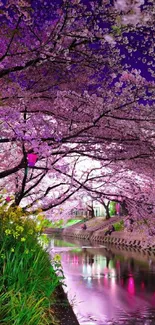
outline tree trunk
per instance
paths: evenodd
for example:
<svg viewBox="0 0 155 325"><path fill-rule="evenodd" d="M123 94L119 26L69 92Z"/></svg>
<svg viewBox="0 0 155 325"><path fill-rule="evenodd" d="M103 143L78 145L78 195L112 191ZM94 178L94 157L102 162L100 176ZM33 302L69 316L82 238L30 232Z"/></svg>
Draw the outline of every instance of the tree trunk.
<svg viewBox="0 0 155 325"><path fill-rule="evenodd" d="M122 217L123 215L127 216L128 215L128 211L127 206L125 200L121 203L121 213Z"/></svg>
<svg viewBox="0 0 155 325"><path fill-rule="evenodd" d="M91 217L92 218L96 217L95 216L94 210L92 206L90 210L89 209Z"/></svg>
<svg viewBox="0 0 155 325"><path fill-rule="evenodd" d="M111 216L110 215L109 206L110 202L109 200L107 204L103 203L105 202L102 203L105 209L106 214L105 218L107 219L105 220L109 220Z"/></svg>
<svg viewBox="0 0 155 325"><path fill-rule="evenodd" d="M105 205L106 215L106 220L110 219L109 205L107 205L106 207Z"/></svg>

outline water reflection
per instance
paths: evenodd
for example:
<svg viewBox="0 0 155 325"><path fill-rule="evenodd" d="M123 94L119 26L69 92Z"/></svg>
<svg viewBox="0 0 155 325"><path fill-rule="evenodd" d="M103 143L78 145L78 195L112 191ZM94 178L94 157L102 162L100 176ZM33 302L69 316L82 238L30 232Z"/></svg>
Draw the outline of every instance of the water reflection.
<svg viewBox="0 0 155 325"><path fill-rule="evenodd" d="M76 242L74 248L72 243L65 243L55 240L53 245L55 252L59 252L62 256L62 263L66 281L69 299L74 302L74 308L79 320L80 325L103 325L108 324L114 325L118 324L123 325L141 325L151 325L155 324L155 257L137 252L119 251L113 248L109 248L98 246L99 247L83 246Z"/></svg>

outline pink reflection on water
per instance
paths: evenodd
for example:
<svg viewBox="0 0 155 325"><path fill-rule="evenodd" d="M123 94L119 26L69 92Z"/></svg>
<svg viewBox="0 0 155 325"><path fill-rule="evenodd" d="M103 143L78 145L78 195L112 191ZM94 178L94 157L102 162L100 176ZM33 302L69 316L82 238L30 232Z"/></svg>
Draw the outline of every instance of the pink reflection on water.
<svg viewBox="0 0 155 325"><path fill-rule="evenodd" d="M109 273L109 269L106 267L103 269L104 273L104 274L108 274Z"/></svg>
<svg viewBox="0 0 155 325"><path fill-rule="evenodd" d="M152 296L151 303L151 304L154 308L155 304L155 291Z"/></svg>
<svg viewBox="0 0 155 325"><path fill-rule="evenodd" d="M74 255L72 263L76 265L79 263L78 256Z"/></svg>
<svg viewBox="0 0 155 325"><path fill-rule="evenodd" d="M141 289L144 290L145 289L145 285L143 281L141 284Z"/></svg>
<svg viewBox="0 0 155 325"><path fill-rule="evenodd" d="M108 275L106 274L103 279L104 286L107 287L108 287L109 283L108 279Z"/></svg>
<svg viewBox="0 0 155 325"><path fill-rule="evenodd" d="M116 262L116 268L119 269L120 269L120 261L118 259Z"/></svg>
<svg viewBox="0 0 155 325"><path fill-rule="evenodd" d="M135 293L135 284L134 279L131 275L130 278L128 280L128 284L127 288L129 293L132 295L136 294Z"/></svg>
<svg viewBox="0 0 155 325"><path fill-rule="evenodd" d="M112 282L110 282L111 286L111 294L113 298L114 298L117 292L116 276L116 272L115 269L112 269L111 273L111 277L110 281Z"/></svg>
<svg viewBox="0 0 155 325"><path fill-rule="evenodd" d="M121 273L121 264L119 260L116 261L115 268L109 263L107 268L107 260L103 257L91 254L90 256L87 252L85 252L79 256L72 252L68 252L62 255L62 261L66 284L68 285L66 289L71 303L73 302L74 310L80 319L84 319L88 322L86 324L101 325L105 321L113 319L113 318L118 319L119 315L118 311L123 310L126 312L136 311L143 305L145 297L142 296L142 290L146 290L147 286L141 280L140 288L136 287L136 283L132 271L128 269L124 275L128 274L128 278ZM155 305L155 298L153 293L148 302ZM91 323L89 323L91 317L98 320ZM141 292L141 296L138 297L139 288ZM85 322L80 323L82 325L86 323Z"/></svg>

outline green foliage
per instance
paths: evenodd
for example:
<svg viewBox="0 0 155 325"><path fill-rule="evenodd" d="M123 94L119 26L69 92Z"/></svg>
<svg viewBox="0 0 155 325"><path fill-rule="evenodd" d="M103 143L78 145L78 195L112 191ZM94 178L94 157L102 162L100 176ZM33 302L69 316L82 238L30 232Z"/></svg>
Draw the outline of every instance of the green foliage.
<svg viewBox="0 0 155 325"><path fill-rule="evenodd" d="M65 227L68 227L73 225L81 221L81 219L69 219L66 224Z"/></svg>
<svg viewBox="0 0 155 325"><path fill-rule="evenodd" d="M5 238L5 245L7 245L7 250L11 250L15 249L17 243L19 242L32 241L36 241L40 235L41 235L46 224L46 220L43 215L39 214L36 216L29 216L29 212L25 211L20 207L16 206L12 206L1 199L0 214L0 247L2 247L2 243L3 243Z"/></svg>
<svg viewBox="0 0 155 325"><path fill-rule="evenodd" d="M67 220L66 224L64 226L64 220L60 219L60 220L54 222L50 221L47 221L46 226L43 227L56 228L63 228L68 227L77 223L81 221L81 219L77 220L79 219L71 219Z"/></svg>
<svg viewBox="0 0 155 325"><path fill-rule="evenodd" d="M19 207L10 207L9 204L2 202L0 209L0 307L0 320L1 324L10 325L43 325L54 324L53 315L50 308L53 294L63 277L63 275L59 276L55 273L58 269L60 275L60 261L54 261L54 265L52 265L48 253L42 248L41 243L43 240L42 230L44 225L44 219L42 215L37 216L34 221L31 217Z"/></svg>
<svg viewBox="0 0 155 325"><path fill-rule="evenodd" d="M53 228L62 228L64 223L64 222L61 218L60 220L52 222L53 221L48 221L48 225L46 225L46 227Z"/></svg>
<svg viewBox="0 0 155 325"><path fill-rule="evenodd" d="M112 201L111 200L109 207L110 216L112 216L116 214L116 210L115 205L116 207L116 202Z"/></svg>
<svg viewBox="0 0 155 325"><path fill-rule="evenodd" d="M124 228L124 223L121 219L121 221L114 224L115 231L122 231Z"/></svg>

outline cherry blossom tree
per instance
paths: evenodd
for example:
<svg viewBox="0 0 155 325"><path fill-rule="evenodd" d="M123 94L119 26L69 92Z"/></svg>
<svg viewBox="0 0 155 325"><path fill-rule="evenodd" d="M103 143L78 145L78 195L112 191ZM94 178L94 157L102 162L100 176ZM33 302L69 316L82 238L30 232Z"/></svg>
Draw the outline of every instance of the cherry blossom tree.
<svg viewBox="0 0 155 325"><path fill-rule="evenodd" d="M61 168L65 168L64 157L68 159L67 166L71 163L71 159L76 154L99 161L103 164L111 164L115 162L113 168L116 174L116 162L120 169L127 168L132 171L140 170L146 177L152 174L153 162L154 134L152 130L154 123L154 116L153 107L149 105L140 104L140 100L146 91L143 85L144 81L139 75L129 74L129 81L123 73L118 86L118 82L116 83L114 96L109 97L110 102L108 106L108 99L105 107L103 97L89 96L87 92L82 97L75 93L64 92L59 94L59 101L56 97L54 108L57 107L58 114L55 113L55 120L50 118L43 120L44 114L40 115L40 119L35 120L33 116L25 111L23 124L25 124L24 130L21 122L15 121L13 126L12 116L4 116L2 123L2 131L4 127L4 133L16 135L16 130L22 133L11 143L3 143L5 156L2 149L2 166L8 164L8 168L0 173L1 177L13 175L14 179L14 191L17 191L16 202L18 205L25 195L25 190L27 195L31 193L25 188L30 184L30 189L36 189L36 187L47 175L47 173L56 172L56 168L52 169L58 161L61 161ZM27 157L27 153L35 150L38 156L38 163L32 168L28 168L33 170L32 174L28 173ZM47 138L43 137L45 121L48 127L46 132L50 132L52 125L57 123L60 138L54 139L54 137ZM74 111L75 104L83 108L81 114ZM17 167L9 168L9 166L13 159L17 160ZM135 100L132 88L133 84L136 85L137 99ZM12 151L11 160L3 161ZM37 134L36 138L31 138L32 130L34 135ZM139 112L132 106L136 103ZM121 91L118 99L116 90ZM132 105L129 99L129 94L133 100ZM71 197L66 188L67 194L66 198ZM148 84L152 93L153 86ZM62 115L66 107L66 116ZM7 131L5 128L7 117ZM124 79L127 84L124 88ZM128 98L126 99L127 89L128 91ZM148 98L146 94L145 98L146 102ZM21 184L17 179L22 180ZM35 179L35 184L31 184ZM53 208L53 204L49 206ZM41 135L42 139L40 144Z"/></svg>
<svg viewBox="0 0 155 325"><path fill-rule="evenodd" d="M154 178L146 176L142 173L133 172L127 168L125 169L121 167L120 163L110 163L109 166L107 165L101 167L97 166L92 169L91 164L88 173L88 168L84 167L83 171L83 175L78 173L76 179L78 186L83 182L82 193L80 188L79 194L76 195L76 198L79 197L79 203L84 196L88 196L86 206L91 200L98 201L104 205L109 206L105 203L110 201L119 202L122 208L122 211L124 214L129 213L134 217L147 219L150 215L153 216L155 210L154 197Z"/></svg>
<svg viewBox="0 0 155 325"><path fill-rule="evenodd" d="M86 191L99 193L103 192L104 198L111 199L119 196L127 202L129 208L133 211L138 203L142 205L141 193L145 191L145 199L150 209L153 199L150 194L154 177L154 88L154 63L153 40L154 31L153 16L154 3L145 1L113 1L92 1L88 4L84 1L16 1L9 0L0 2L1 27L0 80L1 90L0 109L1 123L0 140L0 174L1 182L0 186L15 194L15 203L35 208L39 199L44 211L53 209L68 200L82 188ZM94 186L94 167L80 173L78 161L82 158L89 159L93 162L100 162L99 173L96 183L100 188L100 180L102 180L101 188L97 190ZM38 158L35 166L28 166L27 155L34 152ZM111 168L111 175L105 166ZM119 169L122 176L117 178ZM133 178L139 176L139 182ZM127 190L127 183L132 185ZM120 193L123 186L124 194Z"/></svg>

